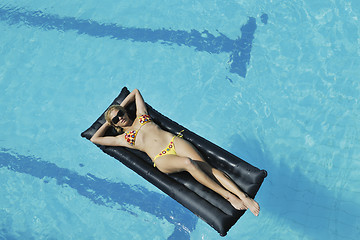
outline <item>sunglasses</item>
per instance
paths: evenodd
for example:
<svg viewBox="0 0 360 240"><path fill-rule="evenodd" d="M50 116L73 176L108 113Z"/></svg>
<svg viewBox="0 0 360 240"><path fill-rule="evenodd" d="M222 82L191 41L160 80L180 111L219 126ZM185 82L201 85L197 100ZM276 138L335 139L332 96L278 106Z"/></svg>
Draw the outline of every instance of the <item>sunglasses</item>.
<svg viewBox="0 0 360 240"><path fill-rule="evenodd" d="M113 124L117 124L119 122L119 118L124 116L125 112L123 110L119 110L115 117L113 119L112 117L112 122Z"/></svg>

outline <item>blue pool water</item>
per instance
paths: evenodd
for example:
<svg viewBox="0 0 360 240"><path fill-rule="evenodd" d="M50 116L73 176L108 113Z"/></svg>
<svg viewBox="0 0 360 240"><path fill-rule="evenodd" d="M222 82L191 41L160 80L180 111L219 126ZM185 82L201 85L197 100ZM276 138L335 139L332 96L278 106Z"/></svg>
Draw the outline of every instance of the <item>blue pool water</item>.
<svg viewBox="0 0 360 240"><path fill-rule="evenodd" d="M162 192L81 137L80 133L89 126L117 95L123 86L140 89L146 101L159 111L202 136L258 167L268 171L268 175L256 198L262 207L259 218L248 212L232 227L225 239L357 239L360 232L360 141L359 106L360 84L358 80L360 60L360 2L355 0L235 1L216 0L202 1L94 1L60 0L54 1L5 0L0 2L0 197L0 239L149 239L220 239L219 235L208 225Z"/></svg>

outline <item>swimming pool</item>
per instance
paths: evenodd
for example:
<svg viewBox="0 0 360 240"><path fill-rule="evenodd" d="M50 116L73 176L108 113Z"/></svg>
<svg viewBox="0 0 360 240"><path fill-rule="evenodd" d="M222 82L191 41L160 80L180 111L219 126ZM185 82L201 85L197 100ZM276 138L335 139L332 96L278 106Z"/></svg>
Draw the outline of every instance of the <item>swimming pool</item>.
<svg viewBox="0 0 360 240"><path fill-rule="evenodd" d="M220 239L219 235L209 226L186 209L137 175L100 151L79 136L118 93L123 86L140 89L146 101L159 111L197 133L256 166L268 170L268 175L256 198L262 208L258 218L247 212L231 229L225 239L355 239L360 230L359 160L360 156L359 105L360 84L358 80L360 59L359 15L360 7L358 1L335 0L331 1L296 0L290 3L283 1L175 1L93 1L33 1L17 0L0 2L0 109L1 113L0 130L0 239L144 239L145 235L157 239Z"/></svg>

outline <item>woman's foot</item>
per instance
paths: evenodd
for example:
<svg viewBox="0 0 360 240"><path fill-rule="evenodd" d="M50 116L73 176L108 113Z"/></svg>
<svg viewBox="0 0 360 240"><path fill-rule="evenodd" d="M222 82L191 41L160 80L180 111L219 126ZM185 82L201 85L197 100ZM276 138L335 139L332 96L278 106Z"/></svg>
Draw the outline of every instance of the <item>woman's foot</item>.
<svg viewBox="0 0 360 240"><path fill-rule="evenodd" d="M260 209L259 205L255 200L251 198L247 195L245 195L245 196L242 200L244 205L256 216L258 216L260 211Z"/></svg>
<svg viewBox="0 0 360 240"><path fill-rule="evenodd" d="M229 194L229 195L224 198L229 201L234 208L238 210L246 210L247 208L243 201L235 196L236 195Z"/></svg>

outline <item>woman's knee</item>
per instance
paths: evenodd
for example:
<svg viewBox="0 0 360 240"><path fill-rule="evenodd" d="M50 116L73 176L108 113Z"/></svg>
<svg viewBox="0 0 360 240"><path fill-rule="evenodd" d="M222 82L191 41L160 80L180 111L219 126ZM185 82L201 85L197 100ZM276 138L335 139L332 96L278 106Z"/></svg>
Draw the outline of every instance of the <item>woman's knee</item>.
<svg viewBox="0 0 360 240"><path fill-rule="evenodd" d="M197 164L190 158L185 158L184 161L184 169L185 167L186 171L191 172L197 170L198 168Z"/></svg>

